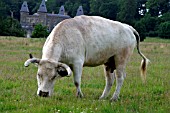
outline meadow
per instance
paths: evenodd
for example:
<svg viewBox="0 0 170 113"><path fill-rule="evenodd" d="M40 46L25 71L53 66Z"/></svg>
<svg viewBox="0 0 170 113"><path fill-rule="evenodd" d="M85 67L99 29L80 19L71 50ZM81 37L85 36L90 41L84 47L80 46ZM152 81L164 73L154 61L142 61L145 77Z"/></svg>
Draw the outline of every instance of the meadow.
<svg viewBox="0 0 170 113"><path fill-rule="evenodd" d="M151 62L148 67L147 78L146 84L143 84L140 75L139 67L140 67L141 58L138 54L136 48L126 68L127 76L122 87L120 95L120 99L116 102L110 103L110 99L115 89L115 82L109 95L107 99L103 100L98 100L102 93L105 85L105 79L103 69L103 67L101 66L91 68L85 67L83 71L82 80L82 90L85 96L84 98L76 98L75 93L76 93L76 89L73 83L73 77L65 78L56 81L54 92L52 97L45 98L36 96L37 86L37 82L36 77L37 67L31 65L27 68L23 65L25 61L29 58L29 53L31 53L36 57L41 58L42 47L46 39L31 39L25 38L7 37L1 36L0 39L0 113L169 113L170 111L170 40L165 40L157 38L148 38L140 44L141 51L149 58Z"/></svg>

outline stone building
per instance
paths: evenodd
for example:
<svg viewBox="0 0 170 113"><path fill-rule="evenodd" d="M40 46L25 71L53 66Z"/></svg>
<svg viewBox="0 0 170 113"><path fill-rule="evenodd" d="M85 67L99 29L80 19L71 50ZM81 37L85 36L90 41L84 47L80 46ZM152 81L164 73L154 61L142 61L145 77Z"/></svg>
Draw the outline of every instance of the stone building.
<svg viewBox="0 0 170 113"><path fill-rule="evenodd" d="M27 36L25 37L31 37L31 35L35 25L40 23L45 26L47 26L49 32L50 31L54 28L55 24L56 25L63 20L71 18L71 17L65 14L65 11L64 6L61 6L59 10L59 13L57 14L52 13L48 13L47 10L45 2L45 0L42 0L42 1L36 14L35 12L33 15L29 15L29 11L27 2L25 0L23 3L21 7L20 14L20 23L23 29L25 29L27 33ZM83 11L82 6L80 6L77 11L77 16L82 15L83 15Z"/></svg>

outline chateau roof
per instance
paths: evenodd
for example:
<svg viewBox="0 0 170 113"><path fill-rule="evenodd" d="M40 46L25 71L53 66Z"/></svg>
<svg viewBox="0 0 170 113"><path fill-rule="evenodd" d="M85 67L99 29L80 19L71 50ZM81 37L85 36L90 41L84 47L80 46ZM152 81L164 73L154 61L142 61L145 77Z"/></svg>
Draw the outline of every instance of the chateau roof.
<svg viewBox="0 0 170 113"><path fill-rule="evenodd" d="M65 11L65 9L63 5L62 5L59 10L59 14L64 15Z"/></svg>
<svg viewBox="0 0 170 113"><path fill-rule="evenodd" d="M46 4L45 5L45 0L42 0L42 1L38 10L38 12L40 12L47 13Z"/></svg>
<svg viewBox="0 0 170 113"><path fill-rule="evenodd" d="M79 6L79 8L77 10L76 16L84 15L84 14L82 6Z"/></svg>
<svg viewBox="0 0 170 113"><path fill-rule="evenodd" d="M57 17L66 18L72 18L70 16L66 15L56 14L52 14L48 13L47 16Z"/></svg>
<svg viewBox="0 0 170 113"><path fill-rule="evenodd" d="M24 1L21 7L20 13L21 12L29 12L28 6L26 1Z"/></svg>

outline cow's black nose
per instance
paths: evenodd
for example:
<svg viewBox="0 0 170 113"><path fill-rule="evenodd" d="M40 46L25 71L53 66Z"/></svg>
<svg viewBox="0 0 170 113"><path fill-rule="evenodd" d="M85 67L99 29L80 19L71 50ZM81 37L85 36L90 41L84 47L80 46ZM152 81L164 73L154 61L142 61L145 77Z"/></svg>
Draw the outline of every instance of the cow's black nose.
<svg viewBox="0 0 170 113"><path fill-rule="evenodd" d="M48 97L49 96L49 92L44 92L40 90L39 92L39 96L44 97Z"/></svg>

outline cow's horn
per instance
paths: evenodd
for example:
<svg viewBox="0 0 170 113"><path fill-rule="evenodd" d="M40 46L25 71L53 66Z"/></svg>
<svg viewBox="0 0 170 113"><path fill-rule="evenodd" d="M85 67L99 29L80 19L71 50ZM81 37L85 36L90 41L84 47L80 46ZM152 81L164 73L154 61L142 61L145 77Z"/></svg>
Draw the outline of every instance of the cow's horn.
<svg viewBox="0 0 170 113"><path fill-rule="evenodd" d="M32 54L29 54L30 58L33 58Z"/></svg>
<svg viewBox="0 0 170 113"><path fill-rule="evenodd" d="M33 54L29 54L30 58L30 60L29 58L26 62L25 60L24 66L27 67L28 67L30 63L35 63L39 64L40 60L41 59L35 58L31 55Z"/></svg>

